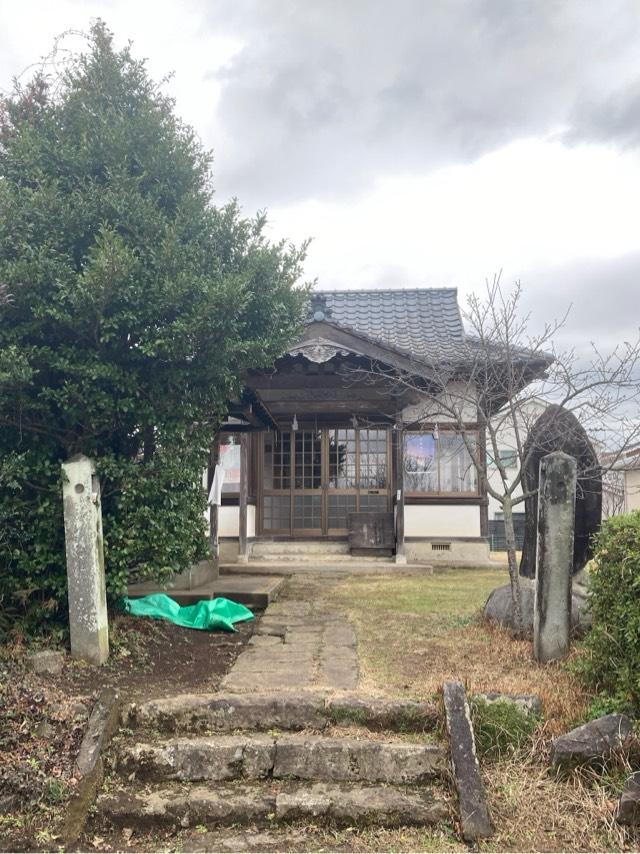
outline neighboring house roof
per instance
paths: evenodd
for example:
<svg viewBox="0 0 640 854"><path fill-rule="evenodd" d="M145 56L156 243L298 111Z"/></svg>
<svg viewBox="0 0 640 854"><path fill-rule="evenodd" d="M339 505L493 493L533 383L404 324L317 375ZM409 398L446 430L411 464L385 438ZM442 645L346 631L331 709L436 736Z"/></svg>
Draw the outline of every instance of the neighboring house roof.
<svg viewBox="0 0 640 854"><path fill-rule="evenodd" d="M316 291L311 298L310 322L324 321L409 357L424 361L448 358L458 360L467 356L466 338L457 300L456 288L424 288L416 289L328 290Z"/></svg>
<svg viewBox="0 0 640 854"><path fill-rule="evenodd" d="M602 462L606 465L611 465L612 469L620 471L628 471L640 468L640 443L637 443L619 453L609 452L602 455Z"/></svg>

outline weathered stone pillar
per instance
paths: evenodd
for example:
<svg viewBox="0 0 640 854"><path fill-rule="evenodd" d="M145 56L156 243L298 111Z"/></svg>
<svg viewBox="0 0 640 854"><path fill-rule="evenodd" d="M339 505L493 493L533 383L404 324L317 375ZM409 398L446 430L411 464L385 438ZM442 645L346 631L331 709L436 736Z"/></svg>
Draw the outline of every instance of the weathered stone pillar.
<svg viewBox="0 0 640 854"><path fill-rule="evenodd" d="M93 461L83 455L76 455L62 465L64 479L63 496L71 649L72 657L84 660L94 664L102 664L107 660L109 651L108 626L105 583L100 488Z"/></svg>
<svg viewBox="0 0 640 854"><path fill-rule="evenodd" d="M571 600L577 464L575 458L561 452L555 452L541 458L538 503L538 530L534 614L534 658L541 663L565 657L569 651L571 620Z"/></svg>

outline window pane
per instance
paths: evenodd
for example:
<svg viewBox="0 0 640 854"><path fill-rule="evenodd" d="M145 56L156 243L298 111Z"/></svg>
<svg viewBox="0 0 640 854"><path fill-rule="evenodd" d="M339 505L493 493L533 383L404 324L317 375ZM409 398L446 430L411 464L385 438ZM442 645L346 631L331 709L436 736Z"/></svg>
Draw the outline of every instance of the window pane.
<svg viewBox="0 0 640 854"><path fill-rule="evenodd" d="M240 488L240 442L239 437L231 433L220 438L219 447L219 463L225 472L225 476L222 487L222 493L238 493Z"/></svg>
<svg viewBox="0 0 640 854"><path fill-rule="evenodd" d="M448 431L440 431L440 492L476 492L476 469L464 443L462 436Z"/></svg>
<svg viewBox="0 0 640 854"><path fill-rule="evenodd" d="M294 498L294 512L293 525L294 529L319 529L321 526L321 496L317 495L296 495Z"/></svg>
<svg viewBox="0 0 640 854"><path fill-rule="evenodd" d="M286 490L290 489L290 433L272 433L265 434L264 441L264 469L263 484L265 489Z"/></svg>
<svg viewBox="0 0 640 854"><path fill-rule="evenodd" d="M387 477L386 430L376 430L360 429L360 481L359 486L366 489L379 488L385 488L387 484Z"/></svg>
<svg viewBox="0 0 640 854"><path fill-rule="evenodd" d="M341 489L356 487L355 430L349 429L329 430L329 487Z"/></svg>
<svg viewBox="0 0 640 854"><path fill-rule="evenodd" d="M348 529L348 514L356 511L356 495L329 494L328 499L328 527L331 529Z"/></svg>
<svg viewBox="0 0 640 854"><path fill-rule="evenodd" d="M432 433L407 433L404 440L405 444L404 453L405 463L404 480L405 491L412 492L419 492L434 493L438 491L438 485L436 461L436 444Z"/></svg>
<svg viewBox="0 0 640 854"><path fill-rule="evenodd" d="M289 496L265 496L263 501L264 523L265 530L275 530L288 531L290 527L290 500Z"/></svg>

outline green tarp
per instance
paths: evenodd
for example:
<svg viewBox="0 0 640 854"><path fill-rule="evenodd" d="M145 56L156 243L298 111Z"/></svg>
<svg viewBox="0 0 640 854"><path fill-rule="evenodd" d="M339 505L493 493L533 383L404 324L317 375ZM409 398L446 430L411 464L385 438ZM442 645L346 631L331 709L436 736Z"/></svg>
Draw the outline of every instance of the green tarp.
<svg viewBox="0 0 640 854"><path fill-rule="evenodd" d="M146 616L158 619L165 619L177 625L193 629L208 630L221 629L235 632L234 623L253 619L253 613L242 605L224 598L217 598L213 600L202 600L193 605L181 606L167 595L162 593L158 593L135 599L124 598L123 603L125 611L135 616Z"/></svg>

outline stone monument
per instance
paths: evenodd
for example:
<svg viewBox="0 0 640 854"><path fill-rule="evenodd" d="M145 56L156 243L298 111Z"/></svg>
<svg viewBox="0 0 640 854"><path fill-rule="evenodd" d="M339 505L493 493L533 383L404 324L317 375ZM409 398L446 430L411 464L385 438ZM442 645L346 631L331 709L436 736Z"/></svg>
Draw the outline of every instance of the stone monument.
<svg viewBox="0 0 640 854"><path fill-rule="evenodd" d="M591 538L598 529L601 521L602 493L602 477L596 453L584 429L573 414L559 406L552 405L539 417L530 430L523 451L523 459L527 461L522 470L522 487L524 493L533 492L532 496L525 500L525 534L519 574L534 579L536 568L537 532L538 516L538 499L537 495L540 461L546 455L556 451L561 451L577 460L577 489L576 493L572 573L577 574L592 557Z"/></svg>
<svg viewBox="0 0 640 854"><path fill-rule="evenodd" d="M71 649L71 656L95 664L102 664L107 660L109 653L108 625L106 599L100 493L99 483L93 462L80 453L63 464L63 496Z"/></svg>
<svg viewBox="0 0 640 854"><path fill-rule="evenodd" d="M574 551L574 532L577 464L574 458L561 452L554 452L542 458L540 464L538 514L538 534L535 588L533 638L534 657L540 662L546 662L565 657L569 651L572 599L572 571Z"/></svg>

